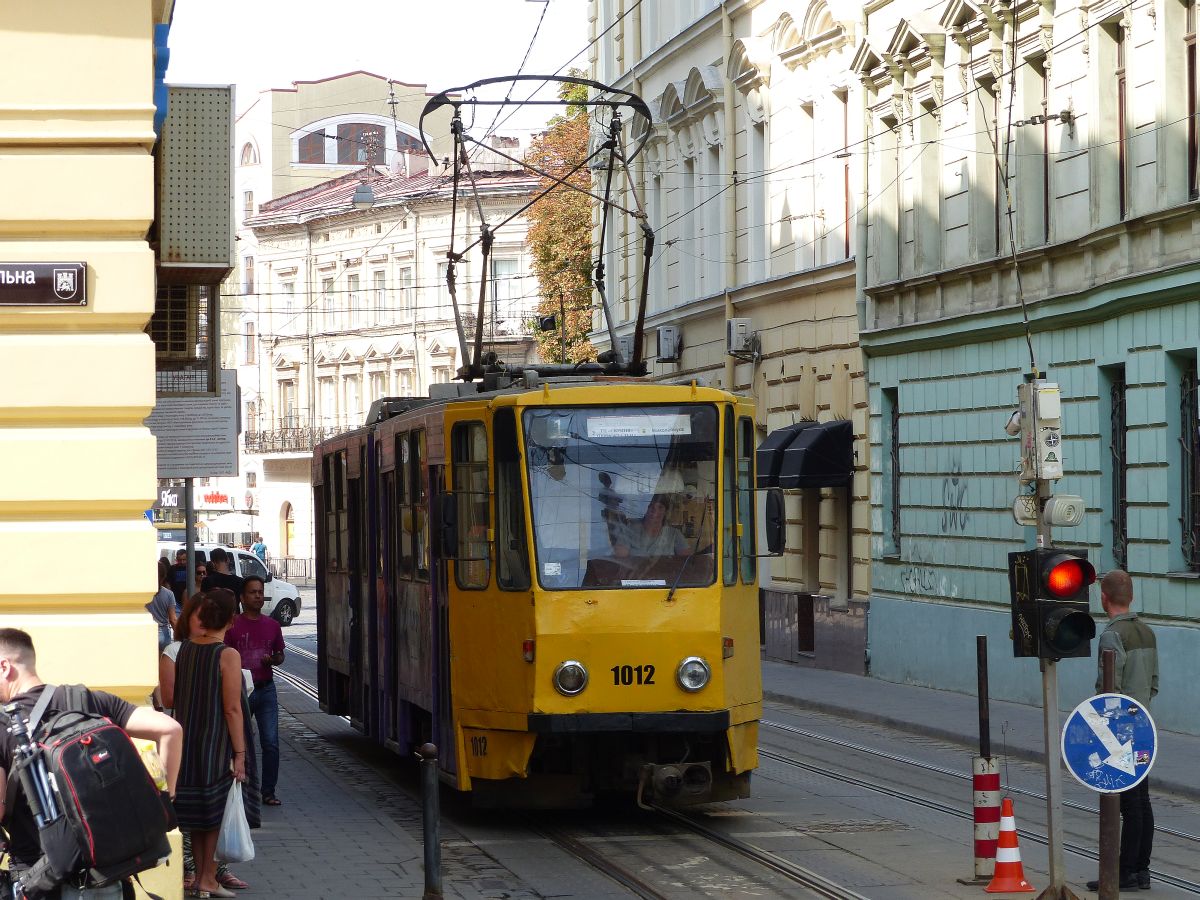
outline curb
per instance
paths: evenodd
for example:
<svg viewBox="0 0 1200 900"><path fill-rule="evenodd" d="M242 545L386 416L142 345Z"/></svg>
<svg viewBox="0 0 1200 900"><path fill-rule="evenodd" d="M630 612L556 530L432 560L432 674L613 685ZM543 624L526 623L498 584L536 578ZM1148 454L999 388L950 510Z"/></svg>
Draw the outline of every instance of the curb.
<svg viewBox="0 0 1200 900"><path fill-rule="evenodd" d="M773 691L763 690L763 699L800 709L806 709L868 723L881 725L918 736L941 740L961 745L977 753L977 736L968 736L958 731L903 719L834 702L801 698ZM1200 800L1200 785L1154 778L1153 785L1158 791L1173 794L1193 800ZM1023 747L1010 745L1007 749L1008 756L1019 759L1039 763L1044 762L1044 753Z"/></svg>

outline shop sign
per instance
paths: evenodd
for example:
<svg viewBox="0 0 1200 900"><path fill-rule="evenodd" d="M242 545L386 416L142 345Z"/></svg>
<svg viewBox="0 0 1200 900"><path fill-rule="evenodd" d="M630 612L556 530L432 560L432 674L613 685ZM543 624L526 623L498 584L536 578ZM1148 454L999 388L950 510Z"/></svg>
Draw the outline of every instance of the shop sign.
<svg viewBox="0 0 1200 900"><path fill-rule="evenodd" d="M86 282L87 264L82 262L0 262L0 306L86 305Z"/></svg>

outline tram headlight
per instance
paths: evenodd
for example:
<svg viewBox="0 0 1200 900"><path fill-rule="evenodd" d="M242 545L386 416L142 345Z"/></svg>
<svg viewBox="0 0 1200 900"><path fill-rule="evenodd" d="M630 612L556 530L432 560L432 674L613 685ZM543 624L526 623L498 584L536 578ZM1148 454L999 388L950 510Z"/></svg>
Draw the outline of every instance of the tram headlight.
<svg viewBox="0 0 1200 900"><path fill-rule="evenodd" d="M711 672L709 665L703 658L693 656L684 659L680 664L677 670L677 681L681 688L688 692L696 692L704 688L709 683Z"/></svg>
<svg viewBox="0 0 1200 900"><path fill-rule="evenodd" d="M560 693L566 696L573 696L579 694L586 686L588 682L588 672L581 662L573 660L568 660L561 663L556 669L553 676L554 685Z"/></svg>

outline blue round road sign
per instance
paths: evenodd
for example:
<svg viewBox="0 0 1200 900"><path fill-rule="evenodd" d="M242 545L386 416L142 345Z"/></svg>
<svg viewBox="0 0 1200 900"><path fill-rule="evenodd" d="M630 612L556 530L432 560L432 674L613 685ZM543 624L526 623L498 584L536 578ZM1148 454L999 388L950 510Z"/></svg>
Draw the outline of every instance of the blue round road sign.
<svg viewBox="0 0 1200 900"><path fill-rule="evenodd" d="M1125 791L1139 784L1147 775L1154 762L1157 749L1157 731L1149 711L1133 698L1121 694L1108 693L1092 696L1078 705L1064 724L1061 742L1062 756L1072 775L1084 786L1101 793L1113 793Z"/></svg>

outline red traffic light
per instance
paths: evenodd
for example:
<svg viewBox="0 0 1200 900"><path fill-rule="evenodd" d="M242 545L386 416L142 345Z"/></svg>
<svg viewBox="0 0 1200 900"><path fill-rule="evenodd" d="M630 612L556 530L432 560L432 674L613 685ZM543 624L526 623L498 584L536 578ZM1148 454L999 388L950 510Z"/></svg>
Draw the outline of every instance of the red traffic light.
<svg viewBox="0 0 1200 900"><path fill-rule="evenodd" d="M1051 599L1072 599L1083 589L1095 582L1095 571L1093 566L1086 560L1067 554L1061 554L1051 559L1047 568L1043 570L1045 586Z"/></svg>

